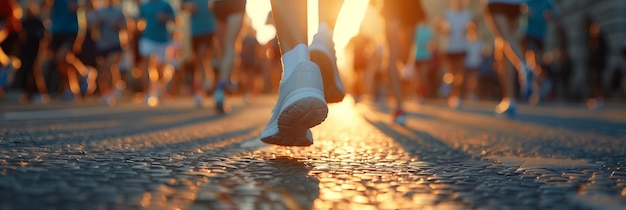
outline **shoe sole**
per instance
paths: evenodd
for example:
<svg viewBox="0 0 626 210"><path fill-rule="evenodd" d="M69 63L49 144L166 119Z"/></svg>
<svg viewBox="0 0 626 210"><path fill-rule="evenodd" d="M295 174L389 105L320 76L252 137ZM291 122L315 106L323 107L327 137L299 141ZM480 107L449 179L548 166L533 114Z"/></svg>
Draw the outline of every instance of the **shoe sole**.
<svg viewBox="0 0 626 210"><path fill-rule="evenodd" d="M274 135L266 137L260 140L266 143L283 146L309 146L313 144L313 142L307 138L307 130L312 127L318 125L326 119L328 112L328 108L324 100L314 97L304 97L283 109L278 118L278 132Z"/></svg>
<svg viewBox="0 0 626 210"><path fill-rule="evenodd" d="M325 53L319 50L311 50L310 55L311 61L317 64L320 68L323 82L325 99L329 103L337 103L342 101L345 95L345 91L340 89L335 82L335 72L334 65Z"/></svg>

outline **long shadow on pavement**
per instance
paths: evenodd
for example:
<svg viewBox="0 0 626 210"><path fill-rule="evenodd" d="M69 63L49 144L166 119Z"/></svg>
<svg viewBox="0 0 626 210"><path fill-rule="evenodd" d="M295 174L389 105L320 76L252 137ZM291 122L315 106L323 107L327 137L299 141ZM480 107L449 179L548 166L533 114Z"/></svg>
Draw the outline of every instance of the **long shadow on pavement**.
<svg viewBox="0 0 626 210"><path fill-rule="evenodd" d="M155 146L129 150L99 150L85 153L53 152L49 155L39 153L4 159L4 164L15 165L23 161L39 159L44 161L31 161L27 168L4 172L0 184L11 182L12 185L0 185L0 190L4 196L0 196L0 204L14 205L22 209L40 209L46 206L63 209L68 205L83 209L127 209L131 204L138 208L139 202L148 198L147 208L174 209L198 194L190 193L189 183L198 184L206 181L206 169L216 172L224 168L221 160L226 157L226 153L219 151L219 147L236 147L237 143L249 139L248 137L257 133L254 126L216 135L171 143L166 142ZM266 164L273 167L278 174L289 175L306 174L304 175L284 178L294 180L291 185L302 182L308 178L304 177L311 168L303 167L301 163L295 160L269 159ZM163 124L156 128L144 128L117 135L129 135L157 130L168 130L187 125L218 119L223 116L200 116L179 122ZM42 195L50 195L45 199L25 200L33 191ZM232 192L246 194L252 191L228 189ZM43 143L48 148L53 144L58 144L58 141L47 141ZM221 173L222 178L233 178L231 173ZM213 146L205 144L218 143L224 141L224 145ZM233 200L247 197L245 196L233 196ZM23 151L23 149L11 147L12 150ZM261 173L250 173L256 175L268 175ZM284 168L290 170L281 173ZM64 141L63 144L73 144ZM306 183L316 183L310 180ZM306 188L308 192L313 188ZM98 141L106 139L101 139L90 141ZM303 204L307 202L297 202Z"/></svg>
<svg viewBox="0 0 626 210"><path fill-rule="evenodd" d="M554 128L559 128L582 132L589 132L614 137L626 137L626 122L616 122L598 119L563 116L550 116L527 113L518 113L514 120L536 124ZM474 113L490 116L494 116L493 111L477 110L463 110L463 112Z"/></svg>
<svg viewBox="0 0 626 210"><path fill-rule="evenodd" d="M481 161L479 157L469 155L458 149L452 148L443 141L425 132L408 127L393 125L383 122L379 122L369 119L364 115L365 120L401 145L410 155L430 164L418 170L420 174L428 173L432 174L427 178L432 194L436 194L438 199L436 202L460 202L475 208L499 209L504 206L528 208L539 208L541 199L547 199L557 201L565 201L571 192L563 189L549 195L542 195L542 191L553 188L541 188L541 184L534 181L536 177L523 176L513 168L495 165L491 162ZM558 205L567 209L580 207L576 204L556 202L549 205Z"/></svg>
<svg viewBox="0 0 626 210"><path fill-rule="evenodd" d="M113 138L120 138L147 133L154 132L164 131L183 127L203 122L208 122L218 120L228 116L214 113L216 112L200 109L174 109L172 110L154 110L132 113L121 113L112 115L100 116L95 116L78 119L52 120L43 120L33 124L28 123L28 126L36 126L55 125L58 127L52 131L62 136L54 137L51 131L38 129L32 132L31 135L36 136L48 136L49 140L26 140L13 139L13 148L25 148L44 145L49 146L53 146L70 144L70 145L83 143L96 144L100 141ZM63 124L76 124L96 122L100 122L104 123L107 121L111 122L115 125L109 128L95 127L83 129L69 128L63 128ZM240 110L235 108L231 114L235 114ZM156 119L165 119L170 118L161 122ZM156 113L153 115L149 114L152 112ZM182 119L174 119L182 117Z"/></svg>

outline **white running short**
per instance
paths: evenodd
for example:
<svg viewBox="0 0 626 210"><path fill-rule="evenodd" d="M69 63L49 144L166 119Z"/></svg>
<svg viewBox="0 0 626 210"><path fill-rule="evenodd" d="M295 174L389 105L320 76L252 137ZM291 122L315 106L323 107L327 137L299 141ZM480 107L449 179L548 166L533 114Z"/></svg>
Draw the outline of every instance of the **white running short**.
<svg viewBox="0 0 626 210"><path fill-rule="evenodd" d="M155 42L149 39L143 38L142 37L139 41L139 52L142 57L147 57L152 55L156 55L157 58L159 63L164 63L167 49L169 43L161 43Z"/></svg>

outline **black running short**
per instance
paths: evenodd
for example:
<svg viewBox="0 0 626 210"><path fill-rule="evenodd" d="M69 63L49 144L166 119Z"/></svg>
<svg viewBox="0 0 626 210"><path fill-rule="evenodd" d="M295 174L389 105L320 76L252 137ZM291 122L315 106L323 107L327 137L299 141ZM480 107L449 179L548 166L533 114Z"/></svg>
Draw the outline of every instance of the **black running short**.
<svg viewBox="0 0 626 210"><path fill-rule="evenodd" d="M215 15L215 18L219 21L226 21L229 15L234 14L246 12L245 11L246 0L217 0L219 1L215 1L213 10Z"/></svg>
<svg viewBox="0 0 626 210"><path fill-rule="evenodd" d="M206 34L195 36L193 36L191 41L192 45L192 48L194 52L198 50L201 47L208 48L209 50L213 48L213 38L214 34L212 33L208 33Z"/></svg>
<svg viewBox="0 0 626 210"><path fill-rule="evenodd" d="M55 33L57 34L52 34L52 39L50 43L49 44L49 49L54 52L56 52L62 47L71 50L74 43L77 37L77 33Z"/></svg>
<svg viewBox="0 0 626 210"><path fill-rule="evenodd" d="M97 49L96 54L97 57L103 57L105 58L115 53L122 53L122 47L119 45L116 45L102 49Z"/></svg>
<svg viewBox="0 0 626 210"><path fill-rule="evenodd" d="M488 3L486 7L486 12L490 14L503 14L511 18L516 18L520 16L521 14L521 5L517 4L496 3Z"/></svg>
<svg viewBox="0 0 626 210"><path fill-rule="evenodd" d="M382 15L387 19L399 19L403 24L410 25L418 24L417 23L426 19L426 15L423 9L422 5L421 0L385 0L382 9Z"/></svg>

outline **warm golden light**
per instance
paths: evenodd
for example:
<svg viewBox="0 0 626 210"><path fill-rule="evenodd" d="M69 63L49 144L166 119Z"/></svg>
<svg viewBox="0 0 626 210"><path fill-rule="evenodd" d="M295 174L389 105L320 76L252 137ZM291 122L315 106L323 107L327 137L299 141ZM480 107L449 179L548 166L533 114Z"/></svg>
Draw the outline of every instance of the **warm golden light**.
<svg viewBox="0 0 626 210"><path fill-rule="evenodd" d="M154 97L155 96L150 96L147 101L147 105L150 107L154 107L158 106L158 98Z"/></svg>
<svg viewBox="0 0 626 210"><path fill-rule="evenodd" d="M23 15L23 11L21 7L16 7L13 12L13 14L14 18L19 20L22 19Z"/></svg>
<svg viewBox="0 0 626 210"><path fill-rule="evenodd" d="M449 73L445 73L443 77L443 79L444 83L448 84L452 84L454 81L454 76L453 74L448 72Z"/></svg>
<svg viewBox="0 0 626 210"><path fill-rule="evenodd" d="M146 26L146 22L143 20L141 20L137 22L137 30L140 31L144 31Z"/></svg>
<svg viewBox="0 0 626 210"><path fill-rule="evenodd" d="M341 68L345 62L345 56L342 51L353 36L357 34L368 4L368 1L360 0L345 0L344 5L351 5L348 7L343 7L339 15L336 25L333 39L335 43L335 49L337 50L338 64ZM257 30L257 38L260 43L264 44L275 36L276 32L274 27L266 25L266 21L268 14L271 9L271 5L269 0L256 0L254 1L248 1L246 7L247 14L251 18L253 27ZM309 42L311 42L313 35L317 32L318 26L318 0L308 0L308 24Z"/></svg>

